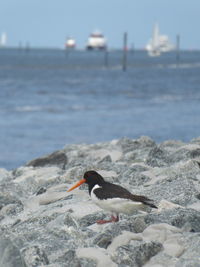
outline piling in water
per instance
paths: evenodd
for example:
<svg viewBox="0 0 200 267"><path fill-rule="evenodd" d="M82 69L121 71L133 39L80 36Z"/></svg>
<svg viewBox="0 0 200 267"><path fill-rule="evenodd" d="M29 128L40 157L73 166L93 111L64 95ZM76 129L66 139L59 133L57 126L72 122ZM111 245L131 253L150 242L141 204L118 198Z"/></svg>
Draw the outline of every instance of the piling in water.
<svg viewBox="0 0 200 267"><path fill-rule="evenodd" d="M128 51L127 46L127 32L125 32L123 38L123 55L122 66L122 70L125 71L126 71L127 67L127 49Z"/></svg>
<svg viewBox="0 0 200 267"><path fill-rule="evenodd" d="M178 67L180 60L180 36L179 33L176 37L176 63Z"/></svg>

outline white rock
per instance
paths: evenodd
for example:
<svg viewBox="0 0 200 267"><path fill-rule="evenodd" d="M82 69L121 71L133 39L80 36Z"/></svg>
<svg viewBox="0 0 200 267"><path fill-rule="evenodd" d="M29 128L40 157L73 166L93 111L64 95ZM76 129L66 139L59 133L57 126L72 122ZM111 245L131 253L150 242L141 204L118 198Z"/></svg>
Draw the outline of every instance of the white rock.
<svg viewBox="0 0 200 267"><path fill-rule="evenodd" d="M114 171L99 170L98 173L106 179L109 178L113 177L117 177L117 173Z"/></svg>
<svg viewBox="0 0 200 267"><path fill-rule="evenodd" d="M116 266L118 265L113 262L108 254L105 249L99 248L87 247L89 248L80 248L76 250L76 254L78 258L88 258L96 261L97 263L97 267L108 267L106 266L113 267L118 267Z"/></svg>
<svg viewBox="0 0 200 267"><path fill-rule="evenodd" d="M175 204L166 200L162 199L164 200L161 200L158 206L158 208L157 212L161 212L162 210L171 209L177 208L179 207L183 207L177 204Z"/></svg>
<svg viewBox="0 0 200 267"><path fill-rule="evenodd" d="M11 174L11 172L6 170L7 169L1 168L0 169L0 181L6 178L8 178Z"/></svg>
<svg viewBox="0 0 200 267"><path fill-rule="evenodd" d="M165 253L171 256L178 257L183 253L184 249L184 247L179 244L178 240L181 236L182 232L182 230L168 224L164 223L160 224L157 224L151 225L144 230L142 234L144 242L145 241L157 241L163 244L164 250Z"/></svg>
<svg viewBox="0 0 200 267"><path fill-rule="evenodd" d="M101 149L93 151L90 152L90 156L94 159L100 159L100 160L109 155L110 155L111 158L113 162L115 162L120 159L121 159L122 155L122 152L118 150L112 150Z"/></svg>
<svg viewBox="0 0 200 267"><path fill-rule="evenodd" d="M164 246L165 253L171 256L175 257L179 257L183 254L184 250L184 247L180 245L177 239L177 236L179 239L179 234L178 236L174 235L170 237L168 237L168 239L164 242L163 246Z"/></svg>
<svg viewBox="0 0 200 267"><path fill-rule="evenodd" d="M194 210L200 211L200 201L198 201L192 204L187 206L187 208L196 209Z"/></svg>
<svg viewBox="0 0 200 267"><path fill-rule="evenodd" d="M22 175L21 175L14 180L15 183L28 182L29 180L34 178L35 183L41 184L46 181L52 181L58 177L58 174L60 170L58 167L46 167L38 168L28 167L24 167L22 171L23 172Z"/></svg>
<svg viewBox="0 0 200 267"><path fill-rule="evenodd" d="M127 244L132 240L136 240L141 241L142 239L142 235L139 233L132 233L128 231L123 231L122 234L114 238L111 244L108 246L107 250L109 253L113 253L119 246L122 246Z"/></svg>

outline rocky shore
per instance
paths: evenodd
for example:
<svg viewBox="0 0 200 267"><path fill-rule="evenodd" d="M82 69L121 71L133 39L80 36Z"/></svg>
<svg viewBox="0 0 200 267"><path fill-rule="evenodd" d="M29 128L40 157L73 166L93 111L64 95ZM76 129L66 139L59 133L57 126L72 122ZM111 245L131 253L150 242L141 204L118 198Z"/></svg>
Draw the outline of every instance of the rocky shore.
<svg viewBox="0 0 200 267"><path fill-rule="evenodd" d="M158 145L148 137L142 137L135 140L125 138L108 142L89 145L68 145L64 149L31 161L24 166L11 171L0 168L0 267L80 267L130 266L161 267L200 267L200 138L196 138L188 143L177 141L166 141ZM151 210L147 213L136 213L131 216L120 215L120 222L102 225L95 224L97 219L105 218L109 215L92 203L88 194L87 186L83 185L78 189L67 193L68 188L82 177L84 172L89 170L96 170L107 180L121 185L136 194L144 195L155 200L158 210Z"/></svg>

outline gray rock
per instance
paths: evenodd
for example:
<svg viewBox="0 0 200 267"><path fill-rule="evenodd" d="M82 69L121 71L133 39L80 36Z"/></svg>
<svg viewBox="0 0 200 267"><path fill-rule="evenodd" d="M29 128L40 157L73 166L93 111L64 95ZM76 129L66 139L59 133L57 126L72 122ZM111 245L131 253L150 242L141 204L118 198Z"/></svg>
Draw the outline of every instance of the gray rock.
<svg viewBox="0 0 200 267"><path fill-rule="evenodd" d="M95 236L95 238L93 240L93 244L105 249L111 244L113 239L113 235L111 233L107 232L102 232L104 233L101 233Z"/></svg>
<svg viewBox="0 0 200 267"><path fill-rule="evenodd" d="M39 195L44 193L48 190L46 188L42 187L36 192L36 195Z"/></svg>
<svg viewBox="0 0 200 267"><path fill-rule="evenodd" d="M67 162L67 158L66 154L62 151L55 151L54 153L32 160L25 165L28 166L38 167L51 166L59 166L60 168L65 169Z"/></svg>
<svg viewBox="0 0 200 267"><path fill-rule="evenodd" d="M10 171L5 170L7 169L0 168L0 183L5 182L3 181L7 182L12 179L12 172Z"/></svg>
<svg viewBox="0 0 200 267"><path fill-rule="evenodd" d="M195 267L200 266L200 233L189 233L185 232L183 235L183 236L180 241L181 244L184 245L185 249L184 253L181 256L179 261L177 262L176 267L183 267L181 266L188 267Z"/></svg>
<svg viewBox="0 0 200 267"><path fill-rule="evenodd" d="M127 138L123 138L118 141L117 145L121 147L122 151L125 153L138 149L145 148L152 148L154 145L155 147L155 143L151 138L143 136L142 137L136 140L129 139Z"/></svg>
<svg viewBox="0 0 200 267"><path fill-rule="evenodd" d="M127 219L123 219L118 222L114 224L108 224L100 233L96 233L98 234L92 236L92 240L91 241L92 245L96 245L102 248L107 248L112 242L115 237L122 233L122 231L128 231L138 233L143 231L147 226L141 218L139 220L136 216L128 217L127 215Z"/></svg>
<svg viewBox="0 0 200 267"><path fill-rule="evenodd" d="M6 238L3 238L1 235L0 242L0 256L1 254L0 261L0 266L3 267L21 267L23 266L21 258L21 255L19 250L13 243L10 239Z"/></svg>
<svg viewBox="0 0 200 267"><path fill-rule="evenodd" d="M109 155L106 156L99 161L99 163L106 162L112 162L111 156Z"/></svg>
<svg viewBox="0 0 200 267"><path fill-rule="evenodd" d="M12 216L17 214L23 211L24 207L21 201L15 194L15 192L13 192L13 188L11 192L10 192L6 190L6 187L4 187L0 193L0 215L8 215ZM1 190L1 186L0 184L0 188Z"/></svg>
<svg viewBox="0 0 200 267"><path fill-rule="evenodd" d="M62 256L58 257L57 262L58 260L59 265L65 267L81 267L81 263L79 259L76 257L76 253L75 250L71 249L70 249L66 251Z"/></svg>
<svg viewBox="0 0 200 267"><path fill-rule="evenodd" d="M79 259L79 263L80 265L78 266L83 267L97 267L97 265L96 261L91 259L85 258L81 258Z"/></svg>
<svg viewBox="0 0 200 267"><path fill-rule="evenodd" d="M175 172L174 177L169 177L155 184L150 188L145 189L144 195L145 195L157 201L158 202L163 199L164 199L179 205L184 206L191 204L195 202L196 202L196 197L199 193L194 182L186 177L182 175L178 174L178 176Z"/></svg>
<svg viewBox="0 0 200 267"><path fill-rule="evenodd" d="M200 212L197 211L192 209L185 208L176 208L174 209L164 210L163 212L159 213L155 213L147 214L147 215L143 217L146 224L149 225L155 223L166 223L170 224L179 228L183 228L185 227L187 231L198 232L200 232Z"/></svg>
<svg viewBox="0 0 200 267"><path fill-rule="evenodd" d="M35 267L47 265L49 264L49 262L48 258L46 254L42 249L37 246L33 246L31 247L27 247L23 249L22 249L21 253L23 260L24 267Z"/></svg>
<svg viewBox="0 0 200 267"><path fill-rule="evenodd" d="M122 230L127 230L129 230L129 228L130 227L126 226L126 229L123 228L124 223L122 222L117 222L119 223L111 224L107 224L105 228L100 232L92 236L91 241L90 241L92 246L96 245L102 248L107 248L111 243L114 238L120 234L121 234Z"/></svg>
<svg viewBox="0 0 200 267"><path fill-rule="evenodd" d="M1 190L0 195L0 204L3 206L10 204L18 204L22 205L21 201L15 196L11 193L13 192L6 191L8 192L2 192Z"/></svg>
<svg viewBox="0 0 200 267"><path fill-rule="evenodd" d="M174 266L177 267L198 267L200 266L200 262L199 259L180 259L176 265Z"/></svg>
<svg viewBox="0 0 200 267"><path fill-rule="evenodd" d="M81 218L81 220L79 220L79 223L81 227L86 227L91 225L95 223L96 223L97 220L100 220L104 218L106 216L101 212L97 212L99 213L95 213L87 215Z"/></svg>
<svg viewBox="0 0 200 267"><path fill-rule="evenodd" d="M184 147L185 148L182 148L178 150L171 154L171 159L174 163L175 162L185 161L189 159L194 159L199 157L200 155L200 148L188 149Z"/></svg>
<svg viewBox="0 0 200 267"><path fill-rule="evenodd" d="M134 186L138 186L142 185L150 180L151 179L147 176L141 173L142 172L147 170L147 168L139 165L138 165L130 167L127 171L125 171L122 176L122 181L128 182L132 185Z"/></svg>
<svg viewBox="0 0 200 267"><path fill-rule="evenodd" d="M135 241L131 241L130 244L118 247L117 249L117 253L113 256L113 261L115 261L120 267L131 266L140 267L144 265L150 258L154 256L158 253L163 249L162 244L158 242L151 242Z"/></svg>
<svg viewBox="0 0 200 267"><path fill-rule="evenodd" d="M128 218L127 219L125 222L125 226L123 230L127 230L131 232L138 233L142 233L148 225L145 221L145 217L142 215L143 216L138 216L138 214L133 216L132 216Z"/></svg>
<svg viewBox="0 0 200 267"><path fill-rule="evenodd" d="M64 219L63 222L65 226L66 224L69 228L71 226L75 228L76 230L79 226L79 225L77 221L72 217L71 213L67 213L64 215Z"/></svg>
<svg viewBox="0 0 200 267"><path fill-rule="evenodd" d="M14 216L23 211L23 205L21 204L9 204L5 206L0 210L0 214L6 216L4 215L10 216Z"/></svg>
<svg viewBox="0 0 200 267"><path fill-rule="evenodd" d="M171 160L169 154L165 149L158 146L156 146L151 149L148 155L148 158L146 159L146 163L151 166L154 167L161 167L168 166L171 162Z"/></svg>

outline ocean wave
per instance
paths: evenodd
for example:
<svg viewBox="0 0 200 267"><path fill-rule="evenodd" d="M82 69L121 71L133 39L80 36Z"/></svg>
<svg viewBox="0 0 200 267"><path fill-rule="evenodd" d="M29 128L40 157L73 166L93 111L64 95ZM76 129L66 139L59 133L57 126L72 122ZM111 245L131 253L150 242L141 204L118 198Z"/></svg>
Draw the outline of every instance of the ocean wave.
<svg viewBox="0 0 200 267"><path fill-rule="evenodd" d="M37 105L33 106L29 105L23 106L19 106L14 109L15 112L26 112L24 113L33 112L39 112L56 113L63 113L67 111L67 110L72 111L84 111L94 109L94 107L85 105L80 105L76 104L78 105L73 105L60 107L50 106L39 106Z"/></svg>
<svg viewBox="0 0 200 267"><path fill-rule="evenodd" d="M20 106L16 107L14 111L19 112L23 112L21 113L26 112L24 113L33 112L43 112L54 113L58 113L62 112L62 109L60 108L55 107L51 106L42 106L34 105L36 106L27 105L25 106Z"/></svg>
<svg viewBox="0 0 200 267"><path fill-rule="evenodd" d="M179 63L167 65L169 66L167 67L173 69L178 67L179 68L185 69L192 68L200 68L200 62L195 62L197 63Z"/></svg>
<svg viewBox="0 0 200 267"><path fill-rule="evenodd" d="M40 111L44 108L41 106L31 106L28 105L24 106L19 106L15 108L15 111L20 112L33 112Z"/></svg>

